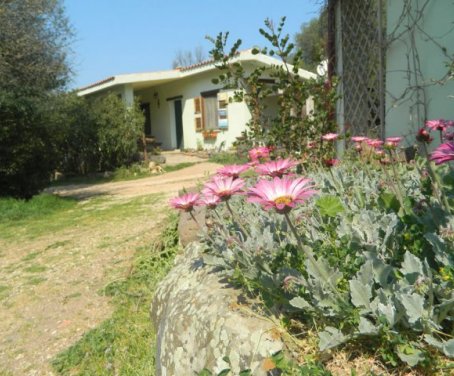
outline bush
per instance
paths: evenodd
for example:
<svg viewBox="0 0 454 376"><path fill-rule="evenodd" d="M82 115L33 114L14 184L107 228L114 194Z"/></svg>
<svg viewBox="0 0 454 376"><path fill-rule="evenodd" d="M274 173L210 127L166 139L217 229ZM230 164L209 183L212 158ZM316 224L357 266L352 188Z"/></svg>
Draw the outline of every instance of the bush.
<svg viewBox="0 0 454 376"><path fill-rule="evenodd" d="M314 193L310 183L295 175L288 178L292 183L285 183L279 178L262 178L256 185L256 178L213 180L205 185L204 195L213 194L221 198L212 216L208 220L209 230L205 235L207 250L205 262L222 268L231 281L255 295L261 296L269 311L285 317L285 322L298 321L310 331L318 332L320 352L326 351L349 343L372 352L390 368L419 367L429 371L442 366L442 356L454 358L454 241L454 172L445 164L436 168L422 158L413 163L403 162L394 146L386 144L385 149L367 148L366 144L352 161L345 160L339 165L327 169L313 163L310 175L317 193L314 199L307 199ZM286 174L293 164L282 161L259 166L256 171L281 168L280 174ZM445 143L431 156L454 159ZM233 195L243 184L250 200L268 209L246 202L243 195ZM187 202L172 201L185 210L191 210ZM221 173L230 173L227 166Z"/></svg>
<svg viewBox="0 0 454 376"><path fill-rule="evenodd" d="M57 165L58 153L58 138L54 129L48 120L47 103L38 98L19 97L0 93L0 116L1 120L0 133L0 196L7 196L29 198L35 194L49 182L50 175Z"/></svg>
<svg viewBox="0 0 454 376"><path fill-rule="evenodd" d="M54 104L52 122L58 125L58 132L60 136L59 151L59 169L63 172L69 174L85 174L102 170L112 170L116 168L129 165L138 158L138 149L137 144L143 132L143 115L136 102L130 109L121 99L112 94L93 100L78 96L74 93L60 94Z"/></svg>
<svg viewBox="0 0 454 376"><path fill-rule="evenodd" d="M136 159L138 159L138 141L142 135L143 131L144 118L137 102L129 109L122 100L113 94L111 94L103 98L95 101L92 105L96 124L98 132L98 143L100 155L100 159L99 163L101 169L112 169L124 165L128 165Z"/></svg>

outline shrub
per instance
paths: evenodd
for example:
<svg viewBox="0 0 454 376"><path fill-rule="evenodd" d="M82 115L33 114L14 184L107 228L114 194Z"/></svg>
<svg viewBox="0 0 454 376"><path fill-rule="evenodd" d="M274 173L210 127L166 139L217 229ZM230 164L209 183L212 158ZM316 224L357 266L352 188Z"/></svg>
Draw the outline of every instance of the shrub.
<svg viewBox="0 0 454 376"><path fill-rule="evenodd" d="M99 163L101 169L110 169L124 165L128 165L139 157L137 156L138 148L138 141L142 135L143 131L144 118L137 102L129 109L122 100L113 94L107 96L97 100L92 105L98 132L98 143L100 154L100 159Z"/></svg>
<svg viewBox="0 0 454 376"><path fill-rule="evenodd" d="M271 311L299 321L319 333L319 351L326 351L348 343L365 345L373 351L391 368L404 365L429 369L438 367L439 354L454 358L454 341L451 336L454 330L454 219L453 211L454 173L446 163L436 168L427 160L420 158L414 163L402 162L397 148L400 138L391 138L386 143L363 139L356 157L329 168L308 164L312 181L298 176L280 177L292 171L292 161L273 161L255 160L256 171L264 175L255 185L256 178L216 177L201 192L206 196L218 196L219 200L188 201L181 208L187 211L203 203L212 210L205 236L207 247L205 262L221 268L230 280L254 294L259 294ZM443 145L431 155L438 163L440 154L454 161L450 147ZM244 185L248 199L233 193ZM314 188L318 191L313 200Z"/></svg>

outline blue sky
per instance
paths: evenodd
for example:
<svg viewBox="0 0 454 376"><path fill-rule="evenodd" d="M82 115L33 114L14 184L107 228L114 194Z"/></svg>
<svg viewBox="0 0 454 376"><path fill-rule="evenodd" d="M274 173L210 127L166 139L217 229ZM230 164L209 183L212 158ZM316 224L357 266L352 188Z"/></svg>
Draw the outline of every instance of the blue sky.
<svg viewBox="0 0 454 376"><path fill-rule="evenodd" d="M75 30L76 35L73 47L72 63L75 75L71 87L79 87L115 74L162 70L171 69L172 61L179 50L191 50L200 45L207 55L212 45L205 39L206 35L215 36L222 31L229 31L231 42L239 38L243 39L242 49L265 44L265 41L258 31L267 17L277 22L283 16L287 16L286 31L292 36L299 31L301 24L315 17L319 8L318 0L233 0L227 1L207 0L64 0L68 17Z"/></svg>

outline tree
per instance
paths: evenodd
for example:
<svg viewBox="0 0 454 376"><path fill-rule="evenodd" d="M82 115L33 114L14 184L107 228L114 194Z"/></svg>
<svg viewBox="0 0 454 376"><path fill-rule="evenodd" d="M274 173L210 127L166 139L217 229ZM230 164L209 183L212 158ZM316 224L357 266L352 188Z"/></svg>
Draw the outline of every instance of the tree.
<svg viewBox="0 0 454 376"><path fill-rule="evenodd" d="M174 69L178 67L182 67L191 65L196 64L202 62L206 60L206 56L201 46L199 46L194 49L194 52L188 50L184 51L180 50L177 52L175 57L172 63L172 68Z"/></svg>
<svg viewBox="0 0 454 376"><path fill-rule="evenodd" d="M0 0L0 196L9 195L28 198L39 191L49 180L50 173L56 167L58 156L58 126L50 121L52 105L57 92L65 87L70 75L68 60L68 44L73 35L60 0Z"/></svg>
<svg viewBox="0 0 454 376"><path fill-rule="evenodd" d="M93 112L97 129L98 145L100 153L99 167L102 169L110 169L129 164L138 156L138 142L143 133L144 117L137 101L130 109L127 105L113 93L107 96L99 99L93 103Z"/></svg>
<svg viewBox="0 0 454 376"><path fill-rule="evenodd" d="M324 7L319 16L306 23L302 24L300 32L295 35L295 44L302 52L303 67L310 71L315 71L318 65L327 58L326 51L326 46L328 34L327 16L327 12Z"/></svg>

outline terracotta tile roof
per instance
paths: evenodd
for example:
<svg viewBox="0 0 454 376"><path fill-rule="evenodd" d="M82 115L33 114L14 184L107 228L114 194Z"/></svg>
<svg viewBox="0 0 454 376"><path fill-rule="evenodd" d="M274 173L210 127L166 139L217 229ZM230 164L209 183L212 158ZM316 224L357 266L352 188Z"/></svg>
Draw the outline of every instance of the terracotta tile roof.
<svg viewBox="0 0 454 376"><path fill-rule="evenodd" d="M98 81L83 87L76 89L79 91L85 90L93 87L98 86L103 84L114 80L116 78L113 76L106 78L102 80Z"/></svg>
<svg viewBox="0 0 454 376"><path fill-rule="evenodd" d="M204 66L213 64L215 62L214 59L209 59L198 63L187 66L181 67L176 68L182 72L198 68Z"/></svg>

